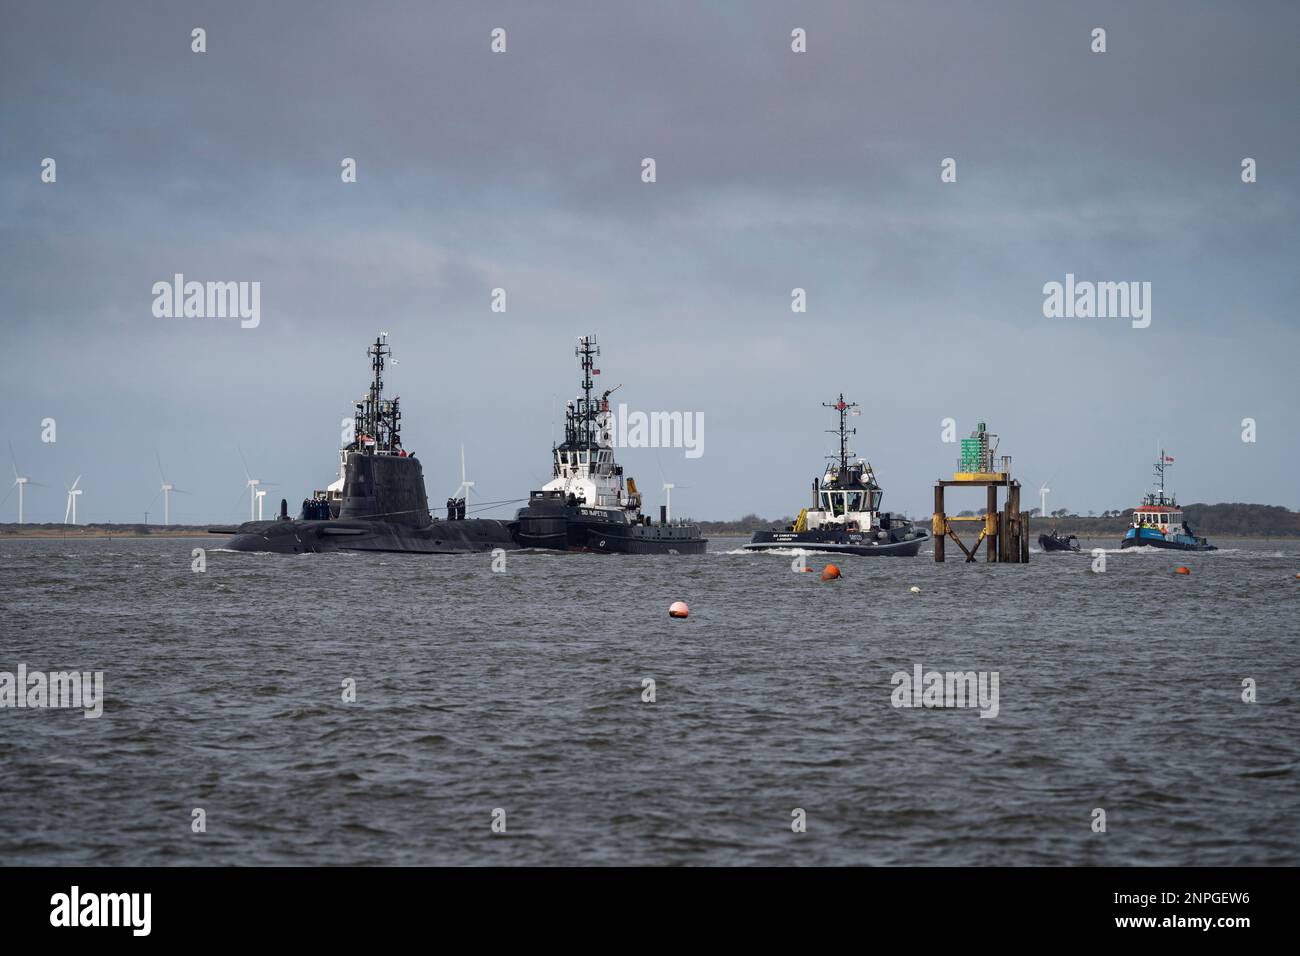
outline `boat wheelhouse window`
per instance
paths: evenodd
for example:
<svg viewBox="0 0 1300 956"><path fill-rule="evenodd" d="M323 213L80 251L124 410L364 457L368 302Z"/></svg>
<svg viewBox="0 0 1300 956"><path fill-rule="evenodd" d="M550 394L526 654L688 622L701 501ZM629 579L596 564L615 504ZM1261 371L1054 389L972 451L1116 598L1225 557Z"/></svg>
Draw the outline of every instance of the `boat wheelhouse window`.
<svg viewBox="0 0 1300 956"><path fill-rule="evenodd" d="M848 501L847 510L853 512L858 512L862 510L863 492L851 492L846 494Z"/></svg>
<svg viewBox="0 0 1300 956"><path fill-rule="evenodd" d="M883 493L880 491L873 491L870 493L871 503L870 511L878 511Z"/></svg>

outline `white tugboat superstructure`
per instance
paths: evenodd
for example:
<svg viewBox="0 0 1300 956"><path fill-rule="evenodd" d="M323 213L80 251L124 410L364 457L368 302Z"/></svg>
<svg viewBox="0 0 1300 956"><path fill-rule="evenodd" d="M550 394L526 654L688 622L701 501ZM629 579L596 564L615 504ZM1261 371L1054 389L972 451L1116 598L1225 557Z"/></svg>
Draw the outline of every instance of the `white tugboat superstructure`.
<svg viewBox="0 0 1300 956"><path fill-rule="evenodd" d="M751 550L800 549L866 555L887 555L910 556L916 555L929 534L904 518L879 511L883 494L870 464L848 448L848 438L857 432L847 426L847 416L859 414L859 404L845 401L842 392L836 402L822 404L838 412L839 428L830 432L838 436L839 448L820 480L814 479L812 507L802 510L795 523L784 531L759 531L745 548Z"/></svg>
<svg viewBox="0 0 1300 956"><path fill-rule="evenodd" d="M518 511L516 535L522 547L626 553L703 553L707 542L699 536L698 526L682 522L668 523L664 515L656 525L641 513L641 497L632 479L625 478L623 468L615 460L609 396L621 386L615 386L594 397L594 359L601 353L593 336L582 336L575 350L583 371L582 394L565 404L565 440L552 448L552 479L531 494L528 505Z"/></svg>

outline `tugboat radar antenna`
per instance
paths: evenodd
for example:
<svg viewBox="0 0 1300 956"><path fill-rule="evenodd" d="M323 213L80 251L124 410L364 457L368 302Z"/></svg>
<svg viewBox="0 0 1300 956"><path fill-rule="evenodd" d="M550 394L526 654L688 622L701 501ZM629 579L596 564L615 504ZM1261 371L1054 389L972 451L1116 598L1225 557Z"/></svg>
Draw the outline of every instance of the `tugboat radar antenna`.
<svg viewBox="0 0 1300 956"><path fill-rule="evenodd" d="M584 395L576 414L579 431L578 439L583 443L584 447L592 441L592 437L596 430L596 420L599 410L592 398L592 391L594 387L593 374L599 374L599 370L594 368L594 358L601 353L594 336L588 335L580 338L574 352L580 359L583 371L583 379L582 386Z"/></svg>
<svg viewBox="0 0 1300 956"><path fill-rule="evenodd" d="M1158 504L1165 504L1165 471L1171 459L1166 458L1166 453L1163 447L1159 447L1157 459L1155 465L1154 474L1158 478L1159 498Z"/></svg>
<svg viewBox="0 0 1300 956"><path fill-rule="evenodd" d="M846 402L841 392L838 399L835 403L822 403L824 407L833 408L839 413L839 425L838 430L826 430L831 434L837 434L839 439L839 459L841 470L847 473L848 467L848 458L852 453L848 448L848 435L856 435L856 428L848 429L846 423L847 415L860 407L857 402Z"/></svg>

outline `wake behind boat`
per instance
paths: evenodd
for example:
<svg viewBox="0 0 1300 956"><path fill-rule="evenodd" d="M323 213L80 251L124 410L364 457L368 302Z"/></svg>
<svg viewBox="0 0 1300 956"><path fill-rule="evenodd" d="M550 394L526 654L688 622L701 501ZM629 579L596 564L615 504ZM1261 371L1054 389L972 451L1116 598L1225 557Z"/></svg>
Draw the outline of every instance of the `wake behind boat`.
<svg viewBox="0 0 1300 956"><path fill-rule="evenodd" d="M930 535L909 520L879 510L883 495L870 464L863 459L849 460L855 453L848 449L848 436L857 432L846 427L846 415L859 413L857 403L845 402L842 392L837 402L822 404L837 411L839 450L821 479L813 480L813 507L802 509L795 523L784 531L757 531L745 550L799 549L866 556L915 556Z"/></svg>
<svg viewBox="0 0 1300 956"><path fill-rule="evenodd" d="M310 553L344 551L427 553L464 553L516 548L510 523L495 519L436 520L430 514L421 462L401 446L399 398L385 399L382 394L385 358L392 353L386 342L387 333L381 333L368 349L374 376L366 399L356 404L353 440L341 450L341 480L330 486L330 492L305 501L301 518L290 519L284 500L277 520L244 522L236 528L209 528L210 533L234 535L226 545L230 550L284 553Z"/></svg>
<svg viewBox="0 0 1300 956"><path fill-rule="evenodd" d="M553 449L553 479L531 494L528 504L517 512L516 537L521 547L560 550L639 554L701 554L708 546L697 525L672 521L666 507L662 508L658 525L641 513L641 497L632 478L624 479L623 467L614 461L608 397L618 386L593 399L594 357L601 354L593 336L583 336L575 350L583 371L582 394L566 404L565 441Z"/></svg>

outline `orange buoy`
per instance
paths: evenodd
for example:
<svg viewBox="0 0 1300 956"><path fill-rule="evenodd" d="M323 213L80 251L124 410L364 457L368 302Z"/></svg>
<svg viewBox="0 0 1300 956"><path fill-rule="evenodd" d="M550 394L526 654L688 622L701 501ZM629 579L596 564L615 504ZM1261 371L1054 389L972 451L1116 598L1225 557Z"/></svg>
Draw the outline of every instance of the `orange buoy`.
<svg viewBox="0 0 1300 956"><path fill-rule="evenodd" d="M841 573L838 567L833 564L828 564L822 572L821 579L824 581L841 578Z"/></svg>
<svg viewBox="0 0 1300 956"><path fill-rule="evenodd" d="M1175 569L1175 573L1186 575L1191 574L1190 569L1184 566L1181 566Z"/></svg>
<svg viewBox="0 0 1300 956"><path fill-rule="evenodd" d="M669 609L669 616L675 618L687 618L689 614L689 609L686 603L681 601L677 601L672 603Z"/></svg>

